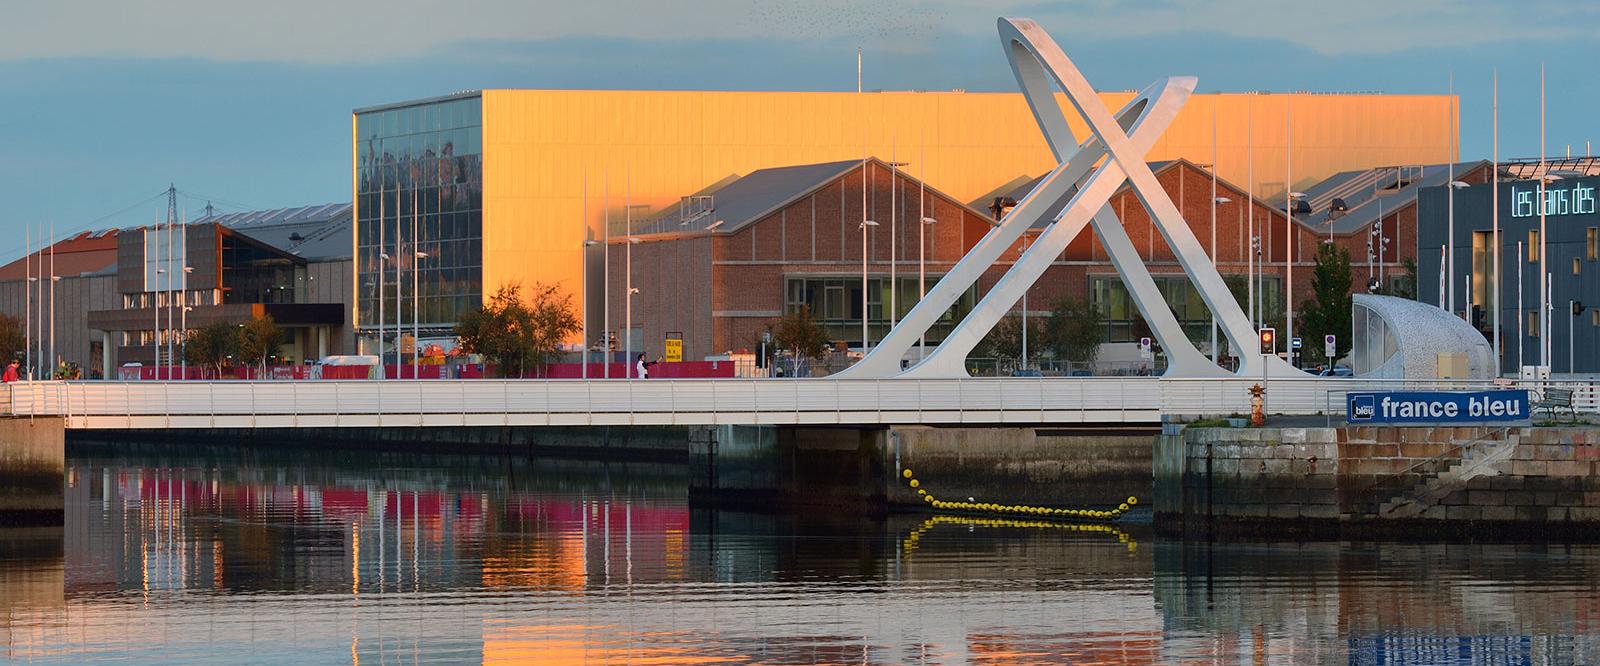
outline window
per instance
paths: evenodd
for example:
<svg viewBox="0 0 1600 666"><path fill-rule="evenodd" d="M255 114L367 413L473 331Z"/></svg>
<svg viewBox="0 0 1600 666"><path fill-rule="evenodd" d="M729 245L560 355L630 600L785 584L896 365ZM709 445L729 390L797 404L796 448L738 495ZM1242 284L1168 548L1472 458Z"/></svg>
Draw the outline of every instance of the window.
<svg viewBox="0 0 1600 666"><path fill-rule="evenodd" d="M1539 318L1537 312L1527 312L1527 318L1528 320L1527 325L1528 337L1539 337Z"/></svg>
<svg viewBox="0 0 1600 666"><path fill-rule="evenodd" d="M1595 309L1591 310L1592 325L1596 327L1600 327L1600 307Z"/></svg>
<svg viewBox="0 0 1600 666"><path fill-rule="evenodd" d="M789 277L785 282L785 312L794 312L807 305L814 318L830 339L847 341L853 345L860 345L862 315L861 306L862 283L859 277ZM890 281L886 278L873 277L868 280L867 314L872 340L879 340L890 328L888 315ZM978 290L974 286L929 329L927 338L930 343L942 341L944 336L976 303ZM914 306L918 297L917 277L897 277L900 292L896 304L902 316ZM929 284L937 281L937 276L929 276Z"/></svg>
<svg viewBox="0 0 1600 666"><path fill-rule="evenodd" d="M1581 274L1581 263L1579 258L1575 257L1572 260L1572 274L1576 276Z"/></svg>
<svg viewBox="0 0 1600 666"><path fill-rule="evenodd" d="M1527 259L1529 263L1535 263L1539 261L1539 232L1536 230L1529 230L1527 244Z"/></svg>
<svg viewBox="0 0 1600 666"><path fill-rule="evenodd" d="M1587 259L1592 261L1600 259L1600 228L1594 227L1587 228L1586 243L1587 251L1586 253Z"/></svg>

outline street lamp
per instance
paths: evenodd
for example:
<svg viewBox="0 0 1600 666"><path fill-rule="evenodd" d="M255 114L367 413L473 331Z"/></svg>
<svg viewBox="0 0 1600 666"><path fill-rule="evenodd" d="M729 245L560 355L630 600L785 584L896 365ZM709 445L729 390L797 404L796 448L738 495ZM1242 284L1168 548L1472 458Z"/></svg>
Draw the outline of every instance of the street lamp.
<svg viewBox="0 0 1600 666"><path fill-rule="evenodd" d="M1216 185L1215 166L1213 164L1211 220L1211 237L1210 252L1214 267L1217 263L1217 241L1216 237L1217 223L1217 206L1233 202L1230 198L1216 195ZM1214 312L1211 318L1211 356L1214 364L1218 359L1218 349L1217 338L1218 328Z"/></svg>
<svg viewBox="0 0 1600 666"><path fill-rule="evenodd" d="M380 374L386 379L386 373L381 368L384 355L383 345L386 328L385 305L385 291L384 272L391 256L381 251L379 257L379 265L377 269L377 285L378 289L376 297L378 304L378 321L377 352L380 362ZM397 376L400 369L397 368Z"/></svg>
<svg viewBox="0 0 1600 666"><path fill-rule="evenodd" d="M869 332L868 325L869 315L868 306L869 302L868 291L868 228L880 226L876 221L868 219L859 223L862 239L862 351L864 357L867 351L869 342Z"/></svg>
<svg viewBox="0 0 1600 666"><path fill-rule="evenodd" d="M162 331L161 326L161 306L159 302L159 291L152 291L151 295L154 314L154 334L152 340L153 364L156 374L156 379L160 379L160 344ZM156 272L158 276L167 274L166 268L157 268ZM155 286L159 287L161 280L159 276Z"/></svg>
<svg viewBox="0 0 1600 666"><path fill-rule="evenodd" d="M633 246L642 243L641 238L629 236L627 240L625 263L625 280L626 288L624 342L624 365L625 377L632 378L633 366L631 339L631 305L633 296L640 291L632 285L631 256Z"/></svg>
<svg viewBox="0 0 1600 666"><path fill-rule="evenodd" d="M925 249L924 232L928 227L937 223L936 218L924 216L920 218L919 233L919 295L918 304L920 305L925 298L926 292ZM926 358L926 332L919 337L919 361Z"/></svg>
<svg viewBox="0 0 1600 666"><path fill-rule="evenodd" d="M588 259L588 248L599 245L599 241L593 240L585 240L582 244L583 249L582 256L582 280L581 285L583 307L581 324L582 332L582 359L581 378L587 379L589 360L588 316L587 307L588 302L587 283Z"/></svg>
<svg viewBox="0 0 1600 666"><path fill-rule="evenodd" d="M1455 259L1454 194L1455 190L1470 187L1468 183L1453 179L1453 161L1450 165L1451 175L1447 189L1447 257L1446 266L1442 267L1445 276L1447 287L1448 311L1453 311L1454 305L1454 265ZM1470 294L1467 294L1464 303L1464 311L1470 325Z"/></svg>
<svg viewBox="0 0 1600 666"><path fill-rule="evenodd" d="M1306 195L1301 192L1291 191L1287 193L1289 202L1285 211L1285 248L1286 252L1285 263L1285 285L1284 294L1287 338L1292 341L1295 337L1294 320L1293 272L1294 251L1298 244L1295 237L1294 218L1296 214L1310 213L1311 209L1305 200ZM1295 358L1295 352L1291 349L1289 357L1292 363ZM1286 180L1286 184L1292 183L1292 180Z"/></svg>
<svg viewBox="0 0 1600 666"><path fill-rule="evenodd" d="M1022 305L1021 316L1021 347L1020 351L1021 363L1021 370L1025 372L1028 368L1028 289L1024 289L1021 301ZM1018 250L1019 261L1025 255L1028 248L1028 239L1025 235L1021 240Z"/></svg>
<svg viewBox="0 0 1600 666"><path fill-rule="evenodd" d="M421 261L429 257L429 254L423 251L414 251L415 262L412 269L413 281L413 344L412 367L414 380L419 378L419 355L418 345L420 341L420 310L419 273Z"/></svg>
<svg viewBox="0 0 1600 666"><path fill-rule="evenodd" d="M186 287L188 275L193 272L193 267L183 265L181 278L182 308L180 315L180 327L182 334L180 353L180 378L187 379L186 369L187 319L187 314L192 308L187 305L188 295Z"/></svg>

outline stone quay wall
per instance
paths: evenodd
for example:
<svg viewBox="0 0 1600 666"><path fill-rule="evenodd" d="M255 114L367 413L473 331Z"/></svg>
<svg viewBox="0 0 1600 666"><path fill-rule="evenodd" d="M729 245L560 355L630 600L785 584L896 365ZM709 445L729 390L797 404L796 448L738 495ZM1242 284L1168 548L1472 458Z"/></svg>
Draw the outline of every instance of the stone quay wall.
<svg viewBox="0 0 1600 666"><path fill-rule="evenodd" d="M1270 427L1266 428L1190 428L1157 437L1154 455L1156 521L1168 528L1264 525L1305 529L1390 528L1427 524L1449 527L1561 527L1600 532L1600 427L1346 427L1304 428Z"/></svg>

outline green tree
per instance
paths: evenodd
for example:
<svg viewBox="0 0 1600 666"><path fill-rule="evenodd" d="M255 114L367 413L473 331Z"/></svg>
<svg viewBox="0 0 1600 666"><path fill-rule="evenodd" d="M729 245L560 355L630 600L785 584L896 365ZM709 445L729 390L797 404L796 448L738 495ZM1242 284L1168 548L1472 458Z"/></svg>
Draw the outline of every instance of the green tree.
<svg viewBox="0 0 1600 666"><path fill-rule="evenodd" d="M240 362L259 366L264 371L268 358L277 354L281 343L281 331L270 314L249 320L237 328L237 346Z"/></svg>
<svg viewBox="0 0 1600 666"><path fill-rule="evenodd" d="M1003 318L983 339L976 349L981 357L993 358L1005 362L1015 362L1021 360L1023 324L1021 316L1008 316ZM1039 317L1028 317L1029 357L1037 356L1036 346L1043 340Z"/></svg>
<svg viewBox="0 0 1600 666"><path fill-rule="evenodd" d="M823 329L815 320L808 305L802 305L799 309L786 313L778 322L773 331L773 344L778 349L786 350L794 361L819 358L825 354L829 346L830 342Z"/></svg>
<svg viewBox="0 0 1600 666"><path fill-rule="evenodd" d="M521 283L511 282L500 287L486 304L463 314L454 331L464 351L484 355L495 365L502 376L523 376L530 367L542 367L551 355L558 351L562 342L582 328L569 295L560 293L555 286L535 282L528 299L523 299Z"/></svg>
<svg viewBox="0 0 1600 666"><path fill-rule="evenodd" d="M1053 304L1050 314L1042 325L1041 336L1042 347L1050 351L1056 358L1069 361L1075 364L1088 364L1093 362L1097 356L1104 334L1103 318L1097 309L1088 301L1065 297Z"/></svg>
<svg viewBox="0 0 1600 666"><path fill-rule="evenodd" d="M25 345L25 337L22 325L19 319L8 315L0 314L0 367L23 354Z"/></svg>
<svg viewBox="0 0 1600 666"><path fill-rule="evenodd" d="M1311 283L1314 298L1302 303L1298 330L1304 341L1302 354L1307 361L1332 364L1349 353L1351 342L1352 319L1350 290L1352 281L1349 255L1346 250L1331 244L1322 244L1319 249ZM1328 333L1336 336L1336 352L1333 358L1326 358L1322 340Z"/></svg>
<svg viewBox="0 0 1600 666"><path fill-rule="evenodd" d="M241 326L222 322L217 322L190 331L185 348L187 362L198 366L212 368L219 378L223 367L229 357L238 353Z"/></svg>

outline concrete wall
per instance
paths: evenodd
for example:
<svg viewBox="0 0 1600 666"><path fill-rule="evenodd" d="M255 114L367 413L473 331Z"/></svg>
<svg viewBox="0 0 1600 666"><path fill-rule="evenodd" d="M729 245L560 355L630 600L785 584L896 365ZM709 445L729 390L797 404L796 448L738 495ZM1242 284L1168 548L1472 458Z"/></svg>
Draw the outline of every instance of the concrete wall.
<svg viewBox="0 0 1600 666"><path fill-rule="evenodd" d="M112 275L92 277L64 277L55 284L55 343L57 355L64 361L78 363L88 377L91 371L100 367L101 360L99 355L100 333L88 327L88 312L121 307L121 297L115 287L116 277ZM0 281L0 312L22 321L28 309L22 280ZM41 314L38 291L34 292L31 310L36 327L43 326L45 334L34 338L44 343L48 357L48 312L49 286L45 285L46 310Z"/></svg>
<svg viewBox="0 0 1600 666"><path fill-rule="evenodd" d="M0 525L60 524L63 517L64 447L64 424L61 418L0 418Z"/></svg>
<svg viewBox="0 0 1600 666"><path fill-rule="evenodd" d="M1157 439L1155 461L1157 518L1160 522L1180 526L1213 521L1242 524L1270 521L1296 521L1298 527L1367 527L1424 522L1470 525L1600 527L1600 428L1363 427L1359 428L1197 428Z"/></svg>
<svg viewBox="0 0 1600 666"><path fill-rule="evenodd" d="M1034 428L949 428L897 427L890 430L888 457L902 469L911 469L923 488L940 499L985 501L1046 506L1114 506L1131 495L1148 500L1151 483L1151 435L1146 431L1076 432ZM921 505L922 499L900 479L891 481L890 502Z"/></svg>

